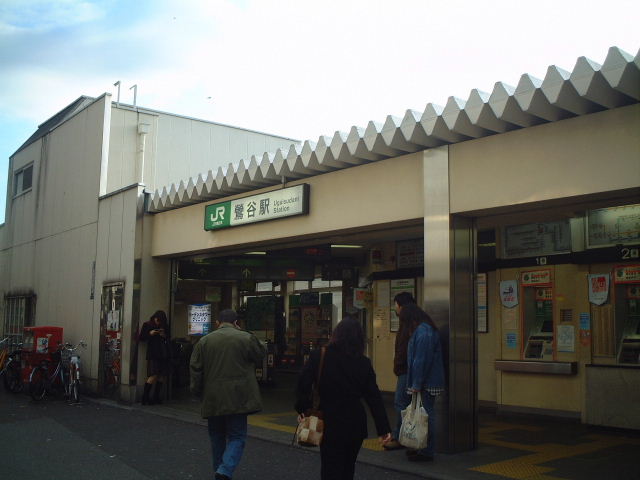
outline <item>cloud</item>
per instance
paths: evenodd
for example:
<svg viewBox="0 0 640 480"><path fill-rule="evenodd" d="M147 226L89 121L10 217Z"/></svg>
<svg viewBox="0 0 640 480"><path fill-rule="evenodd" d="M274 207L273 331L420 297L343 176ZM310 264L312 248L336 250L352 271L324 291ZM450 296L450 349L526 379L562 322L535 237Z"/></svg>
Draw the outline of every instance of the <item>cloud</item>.
<svg viewBox="0 0 640 480"><path fill-rule="evenodd" d="M0 34L22 32L26 31L39 32L62 28L99 19L104 15L104 10L98 3L80 0L4 0L0 5Z"/></svg>

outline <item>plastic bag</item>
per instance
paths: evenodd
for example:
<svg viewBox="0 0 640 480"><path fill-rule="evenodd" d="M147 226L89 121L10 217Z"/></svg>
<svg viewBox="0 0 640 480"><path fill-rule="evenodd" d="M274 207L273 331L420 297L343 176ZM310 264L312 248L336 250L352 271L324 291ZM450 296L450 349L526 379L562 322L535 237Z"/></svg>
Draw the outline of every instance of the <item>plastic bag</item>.
<svg viewBox="0 0 640 480"><path fill-rule="evenodd" d="M402 418L402 422L399 435L399 443L408 448L416 450L422 449L427 446L428 425L428 415L423 406L421 392L412 393L412 399L410 404L401 412Z"/></svg>

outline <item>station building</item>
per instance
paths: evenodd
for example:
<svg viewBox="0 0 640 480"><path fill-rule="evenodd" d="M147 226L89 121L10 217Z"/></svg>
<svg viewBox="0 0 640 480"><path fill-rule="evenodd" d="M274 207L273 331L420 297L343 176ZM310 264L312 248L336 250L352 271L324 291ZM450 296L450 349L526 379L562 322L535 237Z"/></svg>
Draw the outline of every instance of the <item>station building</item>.
<svg viewBox="0 0 640 480"><path fill-rule="evenodd" d="M11 157L5 226L0 228L0 260L4 334L16 335L27 324L63 326L70 340L91 339L83 374L90 389L133 403L145 378L144 347L135 343L137 328L157 309L168 311L176 352L171 392L177 399L188 384L188 352L221 308L239 309L246 327L269 344L269 357L257 374L265 382L275 370L297 371L311 350L325 343L344 314L356 315L362 322L381 390L394 391L393 352L398 322L391 300L396 293L409 290L440 327L447 357L448 389L437 405L441 415L439 444L452 453L476 446L478 405L509 411L574 418L588 424L640 429L640 59L612 46L602 65L582 56L570 72L550 65L543 80L524 73L515 87L498 82L491 93L472 90L467 100L451 97L444 107L428 103L425 109L312 141L300 142L112 102L108 93L96 99L82 97L48 121ZM104 374L115 354L121 358L121 377L116 388L108 391Z"/></svg>

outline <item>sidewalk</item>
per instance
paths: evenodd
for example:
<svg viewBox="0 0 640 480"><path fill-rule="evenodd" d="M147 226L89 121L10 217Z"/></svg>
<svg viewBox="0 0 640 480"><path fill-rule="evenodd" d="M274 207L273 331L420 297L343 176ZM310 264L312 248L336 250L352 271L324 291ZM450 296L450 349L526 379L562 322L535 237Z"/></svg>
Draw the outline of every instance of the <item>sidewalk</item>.
<svg viewBox="0 0 640 480"><path fill-rule="evenodd" d="M360 462L436 480L496 480L500 479L547 480L575 479L584 480L640 480L640 463L637 458L640 447L640 432L603 429L554 418L522 416L499 417L491 413L481 412L479 426L479 448L473 451L456 454L437 454L434 463L413 463L408 461L403 450L387 452L380 447L376 438L367 439L358 458ZM249 417L249 436L290 446L295 426L296 414L292 407L294 377L283 377L275 386L262 388L264 411ZM197 424L206 425L199 413L200 403L188 396L181 400L173 400L161 405L143 407L139 404L119 407L136 410L142 409L146 412ZM390 395L385 395L391 422L394 418ZM117 405L109 400L93 399L95 401L111 405ZM376 434L371 424L369 434Z"/></svg>

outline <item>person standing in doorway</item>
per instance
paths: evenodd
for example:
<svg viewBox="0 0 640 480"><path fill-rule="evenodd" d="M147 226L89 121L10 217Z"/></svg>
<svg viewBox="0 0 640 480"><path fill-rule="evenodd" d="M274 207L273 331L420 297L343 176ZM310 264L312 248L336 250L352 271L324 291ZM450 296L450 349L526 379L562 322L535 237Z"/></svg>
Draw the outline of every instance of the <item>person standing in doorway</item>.
<svg viewBox="0 0 640 480"><path fill-rule="evenodd" d="M152 315L148 321L143 324L139 336L139 340L147 343L147 350L146 357L147 361L148 377L145 383L142 401L143 405L155 404L162 403L161 396L162 387L168 375L170 362L169 327L167 317L164 311L158 310ZM153 397L151 397L151 392L154 385Z"/></svg>
<svg viewBox="0 0 640 480"><path fill-rule="evenodd" d="M254 335L239 328L237 322L237 315L234 310L228 309L220 312L215 330L202 338L195 346L190 360L191 392L198 396L202 396L202 417L208 419L208 428L211 444L215 478L219 480L230 480L240 461L246 441L247 431L247 415L262 410L262 404L255 372L255 367L261 365L266 349Z"/></svg>
<svg viewBox="0 0 640 480"><path fill-rule="evenodd" d="M305 412L312 407L313 400L312 396L313 384L318 381L319 407L324 417L324 431L320 451L322 480L353 480L356 460L364 439L367 438L367 419L365 410L361 400L365 401L371 411L380 440L383 444L391 439L390 427L380 392L376 382L376 376L370 361L364 354L364 334L360 323L352 316L346 316L337 325L327 346L313 351L300 376L297 387L295 408L299 415L299 422L304 419ZM319 381L317 378L323 349L325 349L322 369Z"/></svg>
<svg viewBox="0 0 640 480"><path fill-rule="evenodd" d="M414 331L409 340L407 351L408 368L406 381L408 394L420 393L423 405L428 415L428 427L427 446L423 449L417 451L413 450L407 450L407 456L410 461L430 461L434 460L435 444L435 415L434 406L436 397L444 391L445 379L440 335L435 324L428 314L415 305L408 305L401 310L401 317L406 316L406 321L413 325Z"/></svg>
<svg viewBox="0 0 640 480"><path fill-rule="evenodd" d="M397 377L397 382L394 397L394 409L396 412L396 422L392 431L393 439L384 445L385 450L395 450L405 448L398 442L398 438L401 424L401 411L408 406L411 400L411 396L407 392L406 373L407 375L407 350L409 339L413 333L415 327L412 322L408 321L408 316L400 315L404 306L416 304L414 297L408 292L400 292L394 298L394 305L396 313L400 318L399 329L396 335L395 344L393 369L394 373Z"/></svg>

